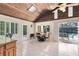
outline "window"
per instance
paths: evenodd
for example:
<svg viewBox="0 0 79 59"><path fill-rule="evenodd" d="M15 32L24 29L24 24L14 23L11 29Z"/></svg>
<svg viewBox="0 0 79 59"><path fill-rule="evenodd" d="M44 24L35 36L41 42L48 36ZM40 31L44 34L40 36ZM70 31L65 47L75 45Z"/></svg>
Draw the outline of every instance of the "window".
<svg viewBox="0 0 79 59"><path fill-rule="evenodd" d="M18 27L18 24L17 23L12 23L10 24L10 22L4 22L4 21L0 21L0 35L3 35L7 33L17 34L17 27ZM10 27L10 25L12 26ZM7 25L5 26L5 25ZM10 28L11 28L11 29Z"/></svg>
<svg viewBox="0 0 79 59"><path fill-rule="evenodd" d="M17 30L18 25L19 24L15 23L15 32L17 35L17 32L18 28Z"/></svg>
<svg viewBox="0 0 79 59"><path fill-rule="evenodd" d="M31 12L35 12L37 9L34 5L34 3L28 10Z"/></svg>
<svg viewBox="0 0 79 59"><path fill-rule="evenodd" d="M73 7L68 7L68 17L72 17L73 15Z"/></svg>
<svg viewBox="0 0 79 59"><path fill-rule="evenodd" d="M1 34L1 30L2 32L1 25L1 21L0 24L0 36Z"/></svg>
<svg viewBox="0 0 79 59"><path fill-rule="evenodd" d="M51 26L47 25L47 32L50 32L50 27Z"/></svg>
<svg viewBox="0 0 79 59"><path fill-rule="evenodd" d="M27 35L27 25L23 25L23 35Z"/></svg>
<svg viewBox="0 0 79 59"><path fill-rule="evenodd" d="M5 22L5 21L0 21L0 39L5 39L6 38L9 37L9 34L16 34L17 33L17 26L19 25L17 23L12 23L12 22ZM11 35L10 36L11 36Z"/></svg>
<svg viewBox="0 0 79 59"><path fill-rule="evenodd" d="M11 34L14 34L14 23L11 23Z"/></svg>
<svg viewBox="0 0 79 59"><path fill-rule="evenodd" d="M45 34L46 32L46 26L43 26L43 30Z"/></svg>
<svg viewBox="0 0 79 59"><path fill-rule="evenodd" d="M49 32L50 32L50 26L48 25L44 26L43 27L44 33Z"/></svg>
<svg viewBox="0 0 79 59"><path fill-rule="evenodd" d="M5 22L4 21L0 21L0 35L4 35L5 33Z"/></svg>
<svg viewBox="0 0 79 59"><path fill-rule="evenodd" d="M13 34L17 34L17 25L18 27L17 23L11 23L11 33Z"/></svg>
<svg viewBox="0 0 79 59"><path fill-rule="evenodd" d="M41 26L38 26L38 32L41 32Z"/></svg>
<svg viewBox="0 0 79 59"><path fill-rule="evenodd" d="M9 33L10 29L9 31L10 25L9 27L10 23L8 22L6 22L6 33Z"/></svg>
<svg viewBox="0 0 79 59"><path fill-rule="evenodd" d="M68 35L73 35L71 34L76 35L78 34L78 30L77 23L73 22L69 22L65 24L61 24L59 30L59 36L62 37L68 37Z"/></svg>

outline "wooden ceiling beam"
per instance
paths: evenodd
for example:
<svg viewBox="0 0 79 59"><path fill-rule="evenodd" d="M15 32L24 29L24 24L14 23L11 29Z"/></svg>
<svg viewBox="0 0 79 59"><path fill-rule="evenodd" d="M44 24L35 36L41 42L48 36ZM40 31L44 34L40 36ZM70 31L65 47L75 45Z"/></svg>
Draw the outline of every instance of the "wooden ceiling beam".
<svg viewBox="0 0 79 59"><path fill-rule="evenodd" d="M32 17L30 15L28 15L26 13L23 13L24 12L18 11L16 8L13 8L13 7L6 4L2 4L2 3L0 3L0 14L4 14L4 15L7 15L12 17L19 18L24 20L27 20L27 21L34 21L34 20L32 20ZM31 19L31 20L30 20Z"/></svg>

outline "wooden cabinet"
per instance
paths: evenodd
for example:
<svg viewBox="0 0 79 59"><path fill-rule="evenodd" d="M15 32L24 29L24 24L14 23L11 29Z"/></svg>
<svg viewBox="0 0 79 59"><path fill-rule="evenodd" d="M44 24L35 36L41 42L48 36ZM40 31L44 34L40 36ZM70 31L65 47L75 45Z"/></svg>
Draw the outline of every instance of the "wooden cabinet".
<svg viewBox="0 0 79 59"><path fill-rule="evenodd" d="M0 48L0 56L16 56L16 41L13 41L9 42L5 44L3 44Z"/></svg>
<svg viewBox="0 0 79 59"><path fill-rule="evenodd" d="M6 49L6 56L15 56L16 54L15 50L16 52L16 49L14 48L9 48L11 49Z"/></svg>
<svg viewBox="0 0 79 59"><path fill-rule="evenodd" d="M2 44L0 47L0 56L3 56L4 52L4 48Z"/></svg>

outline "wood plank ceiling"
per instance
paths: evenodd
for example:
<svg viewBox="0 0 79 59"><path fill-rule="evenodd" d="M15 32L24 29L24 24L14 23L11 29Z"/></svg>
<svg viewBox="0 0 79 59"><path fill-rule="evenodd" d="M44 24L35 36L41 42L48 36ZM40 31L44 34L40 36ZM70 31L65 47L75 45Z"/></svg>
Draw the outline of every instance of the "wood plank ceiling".
<svg viewBox="0 0 79 59"><path fill-rule="evenodd" d="M65 12L63 12L57 8L59 8L62 4L61 2L58 7L57 7L52 10L49 10L45 11L47 10L42 11L42 13L37 17L39 18L35 18L37 19L33 22L38 22L49 21L62 19L71 18L75 17L79 17L79 4L75 3L67 3L67 7L65 8ZM69 17L68 14L68 8L69 6L73 6L73 16ZM58 9L58 18L56 19L55 20L54 15L53 11L57 10Z"/></svg>
<svg viewBox="0 0 79 59"><path fill-rule="evenodd" d="M38 3L35 3L35 7L37 8L37 11L33 13L33 12L28 11L28 7L29 8L34 4L30 3L0 3L0 14L2 14L14 17L19 18L25 20L31 21L35 21L35 20L39 15L41 12L46 12L46 10L50 10L55 8L59 5L56 3L49 3L51 4L47 3L40 3L42 4Z"/></svg>

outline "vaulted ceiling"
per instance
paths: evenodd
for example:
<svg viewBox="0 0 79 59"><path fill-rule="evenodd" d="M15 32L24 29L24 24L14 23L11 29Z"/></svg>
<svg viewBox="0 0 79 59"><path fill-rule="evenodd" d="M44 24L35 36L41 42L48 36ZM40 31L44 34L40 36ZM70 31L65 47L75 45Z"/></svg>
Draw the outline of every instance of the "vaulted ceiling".
<svg viewBox="0 0 79 59"><path fill-rule="evenodd" d="M37 10L35 12L31 12L27 9L31 8L31 7L33 4L31 3L0 3L0 14L2 14L14 17L19 18L25 20L31 21L35 21L35 20L39 15L41 12L45 12L46 10L50 10L55 8L59 5L56 3L34 3L34 5L35 6Z"/></svg>
<svg viewBox="0 0 79 59"><path fill-rule="evenodd" d="M37 19L42 18L45 16L53 17L53 15L51 14L53 10L57 9L57 8L59 8L59 7L63 7L63 5L62 5L63 3L0 3L0 14L8 15L8 16L11 16L16 18L20 18L20 19L26 20L26 21L36 21ZM70 4L70 6L73 6L74 4L71 3L67 3L67 5ZM33 12L31 12L33 8L34 8L34 11L36 7L36 11ZM31 11L29 11L29 8ZM34 7L31 6L34 6ZM53 19L51 18L51 19ZM32 7L32 8L31 7ZM35 7L35 8L34 7Z"/></svg>

